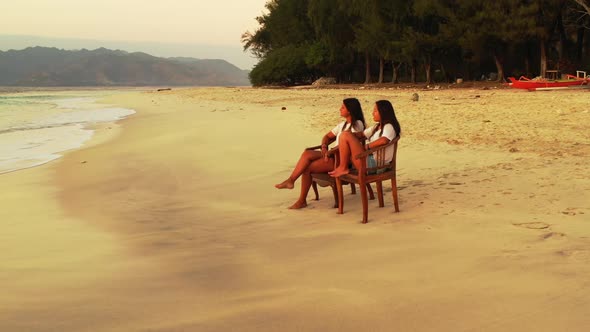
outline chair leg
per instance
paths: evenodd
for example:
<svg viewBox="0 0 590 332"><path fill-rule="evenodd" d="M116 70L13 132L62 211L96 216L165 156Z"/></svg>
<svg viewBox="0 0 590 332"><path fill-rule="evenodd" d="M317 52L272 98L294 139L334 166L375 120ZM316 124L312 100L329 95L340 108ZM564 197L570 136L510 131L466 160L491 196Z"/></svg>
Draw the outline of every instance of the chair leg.
<svg viewBox="0 0 590 332"><path fill-rule="evenodd" d="M334 204L333 208L338 208L339 205L338 200L338 195L337 184L335 183L329 187L333 188L332 189L334 198Z"/></svg>
<svg viewBox="0 0 590 332"><path fill-rule="evenodd" d="M312 181L312 188L315 194L315 199L316 201L319 200L319 195L317 185L318 184L314 181Z"/></svg>
<svg viewBox="0 0 590 332"><path fill-rule="evenodd" d="M361 193L361 197L363 210L363 218L362 223L367 223L368 219L368 206L367 193L367 189L365 185L361 183L359 185Z"/></svg>
<svg viewBox="0 0 590 332"><path fill-rule="evenodd" d="M391 178L392 188L392 192L394 203L396 213L397 212L399 212L399 205L398 200L397 185L396 176L395 176Z"/></svg>
<svg viewBox="0 0 590 332"><path fill-rule="evenodd" d="M351 190L351 194L355 195L356 193L356 187L354 183L350 183Z"/></svg>
<svg viewBox="0 0 590 332"><path fill-rule="evenodd" d="M378 200L379 202L379 207L384 207L383 190L382 186L382 182L381 181L377 181L376 183Z"/></svg>
<svg viewBox="0 0 590 332"><path fill-rule="evenodd" d="M343 214L343 193L342 182L340 178L338 178L340 177L336 178L336 184L338 200L338 214Z"/></svg>
<svg viewBox="0 0 590 332"><path fill-rule="evenodd" d="M374 200L375 198L374 193L370 184L371 183L367 183L366 186L367 189L369 194L369 198L370 200Z"/></svg>

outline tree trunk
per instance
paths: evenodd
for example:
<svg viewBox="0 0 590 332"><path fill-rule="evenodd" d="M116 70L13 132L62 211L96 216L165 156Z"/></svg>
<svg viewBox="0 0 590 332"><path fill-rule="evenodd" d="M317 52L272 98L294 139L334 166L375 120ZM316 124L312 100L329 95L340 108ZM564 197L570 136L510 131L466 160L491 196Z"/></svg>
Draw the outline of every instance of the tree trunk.
<svg viewBox="0 0 590 332"><path fill-rule="evenodd" d="M380 57L380 61L379 76L378 82L379 84L383 83L384 64L384 60L383 57Z"/></svg>
<svg viewBox="0 0 590 332"><path fill-rule="evenodd" d="M414 60L412 60L411 65L411 81L414 85L416 82L416 61Z"/></svg>
<svg viewBox="0 0 590 332"><path fill-rule="evenodd" d="M545 42L542 38L540 41L540 74L541 78L546 76L547 64L547 58L546 51Z"/></svg>
<svg viewBox="0 0 590 332"><path fill-rule="evenodd" d="M556 49L558 53L558 64L564 57L564 50L567 46L568 41L565 29L563 22L562 15L557 16L557 29L559 33L559 40L558 40L556 45ZM554 69L558 69L559 71L559 68L551 68Z"/></svg>
<svg viewBox="0 0 590 332"><path fill-rule="evenodd" d="M426 84L430 84L432 83L431 72L431 65L430 61L425 61L424 65L425 69L426 77Z"/></svg>
<svg viewBox="0 0 590 332"><path fill-rule="evenodd" d="M392 61L393 72L392 79L392 83L398 83L399 71L399 69L402 63L400 61L396 66L395 61Z"/></svg>
<svg viewBox="0 0 590 332"><path fill-rule="evenodd" d="M370 82L370 60L369 51L367 51L365 52L366 62L365 60L366 72L365 80L364 84L369 84Z"/></svg>
<svg viewBox="0 0 590 332"><path fill-rule="evenodd" d="M586 29L582 27L580 27L577 32L577 36L576 53L576 59L579 63L581 61L583 57L584 43L584 39L585 33L584 33Z"/></svg>
<svg viewBox="0 0 590 332"><path fill-rule="evenodd" d="M441 72L442 76L443 78L444 76L444 80L448 83L452 82L447 75L447 74L444 64L441 64L440 67Z"/></svg>
<svg viewBox="0 0 590 332"><path fill-rule="evenodd" d="M496 82L503 82L504 80L504 75L503 66L500 60L497 55L494 54L494 59L498 74Z"/></svg>

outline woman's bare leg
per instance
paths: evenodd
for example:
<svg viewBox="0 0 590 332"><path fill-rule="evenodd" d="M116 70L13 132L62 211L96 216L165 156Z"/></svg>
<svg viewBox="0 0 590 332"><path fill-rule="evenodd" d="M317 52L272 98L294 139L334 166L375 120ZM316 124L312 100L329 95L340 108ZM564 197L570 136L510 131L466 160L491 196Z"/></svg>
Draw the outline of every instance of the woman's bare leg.
<svg viewBox="0 0 590 332"><path fill-rule="evenodd" d="M289 178L284 181L280 183L275 185L276 188L281 189L293 189L295 181L302 175L313 161L323 158L321 152L313 150L305 150L301 155L292 173Z"/></svg>
<svg viewBox="0 0 590 332"><path fill-rule="evenodd" d="M306 199L312 183L311 173L324 173L334 169L334 159L328 159L327 161L321 158L312 162L307 169L301 176L301 188L300 195L298 199L293 205L288 208L293 209L299 209L307 206Z"/></svg>
<svg viewBox="0 0 590 332"><path fill-rule="evenodd" d="M337 168L328 173L333 177L338 177L349 173L349 169L348 165L351 160L357 169L360 169L360 160L351 157L355 156L364 151L362 144L356 136L350 132L344 132L340 135L338 148L339 146L340 163Z"/></svg>

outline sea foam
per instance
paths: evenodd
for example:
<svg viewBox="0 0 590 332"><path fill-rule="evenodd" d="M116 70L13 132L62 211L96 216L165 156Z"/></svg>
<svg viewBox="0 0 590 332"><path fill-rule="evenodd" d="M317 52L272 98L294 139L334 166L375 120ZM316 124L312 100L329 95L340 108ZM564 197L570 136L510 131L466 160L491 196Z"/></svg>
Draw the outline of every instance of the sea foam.
<svg viewBox="0 0 590 332"><path fill-rule="evenodd" d="M78 96L81 92L77 92L76 96L69 97L58 94L52 95L44 94L41 99L38 95L3 96L0 100L0 174L40 165L59 158L65 151L78 148L92 137L94 131L88 127L94 124L117 121L136 112L132 110L95 103L97 99L106 94L102 93L91 92L86 95Z"/></svg>

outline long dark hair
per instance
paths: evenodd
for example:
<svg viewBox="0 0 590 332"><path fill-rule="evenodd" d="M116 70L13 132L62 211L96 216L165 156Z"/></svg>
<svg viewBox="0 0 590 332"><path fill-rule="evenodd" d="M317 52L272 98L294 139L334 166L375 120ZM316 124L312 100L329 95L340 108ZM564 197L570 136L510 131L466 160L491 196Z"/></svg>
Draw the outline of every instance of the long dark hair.
<svg viewBox="0 0 590 332"><path fill-rule="evenodd" d="M361 105L358 99L356 98L347 98L343 100L343 103L349 112L351 116L351 129L356 123L359 119L362 123L364 129L366 126L366 124Z"/></svg>
<svg viewBox="0 0 590 332"><path fill-rule="evenodd" d="M395 130L397 136L401 135L401 127L398 121L393 107L391 103L387 100L380 100L376 102L376 105L381 119L380 123L381 131L380 135L382 135L383 127L388 123L392 124L392 125Z"/></svg>

